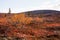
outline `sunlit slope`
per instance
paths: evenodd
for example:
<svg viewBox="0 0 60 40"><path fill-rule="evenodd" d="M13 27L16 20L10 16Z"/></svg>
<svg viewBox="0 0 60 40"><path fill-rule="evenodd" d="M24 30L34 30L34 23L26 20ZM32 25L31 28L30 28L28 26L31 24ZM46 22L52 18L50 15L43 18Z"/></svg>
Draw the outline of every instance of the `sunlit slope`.
<svg viewBox="0 0 60 40"><path fill-rule="evenodd" d="M50 35L56 35L57 33L55 32L55 30L58 30L58 28L60 28L60 12L59 11L52 11L52 10L49 10L47 11L48 10L44 11L42 10L42 11L40 10L40 11L32 11L32 12L30 11L30 12L16 13L16 14L13 14L11 13L11 14L6 14L5 13L3 14L2 13L0 14L0 34L2 34L2 35L6 35L6 36L15 36L15 37L41 37L41 36L50 36ZM51 32L49 28L51 28L52 31ZM49 29L47 30L47 28ZM54 30L52 30L53 28ZM59 32L58 34L60 34ZM57 29L56 28L57 28ZM2 31L1 30L2 30Z"/></svg>
<svg viewBox="0 0 60 40"><path fill-rule="evenodd" d="M31 22L32 18L30 17L25 17L25 14L23 13L19 13L21 14L1 14L0 19L0 23L8 23L9 22L13 24L15 22L23 23L24 24L29 23L30 20Z"/></svg>

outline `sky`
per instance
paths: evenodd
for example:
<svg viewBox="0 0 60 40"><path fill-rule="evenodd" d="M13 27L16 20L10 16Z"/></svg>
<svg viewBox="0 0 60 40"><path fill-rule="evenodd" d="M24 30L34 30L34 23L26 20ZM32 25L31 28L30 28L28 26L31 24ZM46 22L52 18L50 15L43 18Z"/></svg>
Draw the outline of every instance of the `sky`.
<svg viewBox="0 0 60 40"><path fill-rule="evenodd" d="M35 10L59 10L60 12L60 0L0 0L0 12L8 12L9 10L9 8L11 8L11 12L14 13L22 12Z"/></svg>

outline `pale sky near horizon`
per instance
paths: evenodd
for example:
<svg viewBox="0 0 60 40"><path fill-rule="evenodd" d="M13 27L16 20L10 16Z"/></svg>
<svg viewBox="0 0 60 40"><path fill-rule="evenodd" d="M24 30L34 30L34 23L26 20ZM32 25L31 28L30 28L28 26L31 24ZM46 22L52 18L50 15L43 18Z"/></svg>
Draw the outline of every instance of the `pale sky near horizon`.
<svg viewBox="0 0 60 40"><path fill-rule="evenodd" d="M59 10L60 12L60 0L0 0L0 12L8 12L8 11L10 7L12 12L18 12L16 13L21 12L34 10L43 10L47 9L50 10L48 9L53 10Z"/></svg>

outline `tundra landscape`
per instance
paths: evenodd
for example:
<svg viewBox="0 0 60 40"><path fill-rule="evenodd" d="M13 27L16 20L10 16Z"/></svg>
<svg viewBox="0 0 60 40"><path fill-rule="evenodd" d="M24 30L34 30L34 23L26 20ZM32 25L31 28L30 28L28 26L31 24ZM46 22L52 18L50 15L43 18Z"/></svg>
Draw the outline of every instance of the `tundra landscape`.
<svg viewBox="0 0 60 40"><path fill-rule="evenodd" d="M17 13L0 13L0 40L60 40L60 11L52 10L34 10L36 11L32 11Z"/></svg>

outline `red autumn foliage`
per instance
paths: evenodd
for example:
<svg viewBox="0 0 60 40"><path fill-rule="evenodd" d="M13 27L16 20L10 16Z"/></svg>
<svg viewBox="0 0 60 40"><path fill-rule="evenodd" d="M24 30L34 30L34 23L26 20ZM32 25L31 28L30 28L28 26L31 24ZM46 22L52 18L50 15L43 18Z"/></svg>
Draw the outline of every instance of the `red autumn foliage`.
<svg viewBox="0 0 60 40"><path fill-rule="evenodd" d="M26 17L24 13L21 13L17 14L0 14L3 16L0 16L0 34L8 36L11 36L20 37L18 38L23 37L36 37L45 36L57 34L53 31L50 31L44 29L47 27L55 27L60 26L60 23L54 23L56 22L51 23L53 22L50 23L45 21L46 20L42 17L43 18L35 17ZM57 18L57 17L56 16L56 18Z"/></svg>

